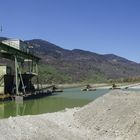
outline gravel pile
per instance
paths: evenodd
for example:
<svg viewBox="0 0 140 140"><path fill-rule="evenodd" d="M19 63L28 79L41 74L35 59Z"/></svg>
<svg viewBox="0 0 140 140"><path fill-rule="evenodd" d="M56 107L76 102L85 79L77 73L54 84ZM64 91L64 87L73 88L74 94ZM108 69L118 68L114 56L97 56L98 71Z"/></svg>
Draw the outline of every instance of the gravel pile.
<svg viewBox="0 0 140 140"><path fill-rule="evenodd" d="M64 111L53 113L49 113L40 115L30 116L17 117L5 119L0 121L0 140L58 140L140 140L140 93L131 92L118 90L114 90L109 93L99 98L87 105L81 108L65 109Z"/></svg>

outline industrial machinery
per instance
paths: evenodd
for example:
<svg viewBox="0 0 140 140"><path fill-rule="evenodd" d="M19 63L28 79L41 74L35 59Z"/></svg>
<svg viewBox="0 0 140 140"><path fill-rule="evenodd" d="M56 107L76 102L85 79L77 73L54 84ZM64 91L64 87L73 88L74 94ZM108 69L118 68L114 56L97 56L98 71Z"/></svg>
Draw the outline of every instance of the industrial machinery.
<svg viewBox="0 0 140 140"><path fill-rule="evenodd" d="M39 87L35 89L34 85L32 83L32 78L36 76L38 79L38 65L40 58L39 58L31 53L30 50L30 46L22 41L17 39L8 39L0 42L0 57L6 59L10 60L10 62L14 64L10 68L8 64L0 66L0 98L1 100L8 99L12 99L16 97L16 96L20 96L24 98L31 98L35 96L47 95L46 94L46 93L41 92L41 88L40 90Z"/></svg>

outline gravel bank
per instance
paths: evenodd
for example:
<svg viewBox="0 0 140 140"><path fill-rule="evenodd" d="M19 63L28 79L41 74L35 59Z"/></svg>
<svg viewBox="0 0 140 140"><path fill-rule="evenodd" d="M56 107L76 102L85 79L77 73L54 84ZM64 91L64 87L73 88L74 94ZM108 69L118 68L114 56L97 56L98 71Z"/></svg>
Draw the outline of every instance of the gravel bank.
<svg viewBox="0 0 140 140"><path fill-rule="evenodd" d="M0 120L0 139L3 140L61 140L140 140L140 93L131 92L118 90L115 90L99 98L87 105L81 108L65 109L64 111L53 113L49 113L41 115L29 116L17 117Z"/></svg>

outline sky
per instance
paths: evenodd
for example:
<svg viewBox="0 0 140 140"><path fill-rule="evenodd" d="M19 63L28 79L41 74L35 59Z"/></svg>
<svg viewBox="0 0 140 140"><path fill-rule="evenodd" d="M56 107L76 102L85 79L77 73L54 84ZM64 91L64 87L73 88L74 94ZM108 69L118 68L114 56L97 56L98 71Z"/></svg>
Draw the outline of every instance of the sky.
<svg viewBox="0 0 140 140"><path fill-rule="evenodd" d="M2 32L0 32L0 36L4 36L12 38L18 38L22 40L39 39L46 40L59 46L66 49L79 49L86 50L101 54L115 54L126 58L133 61L140 63L140 0L0 0L0 25L2 25Z"/></svg>

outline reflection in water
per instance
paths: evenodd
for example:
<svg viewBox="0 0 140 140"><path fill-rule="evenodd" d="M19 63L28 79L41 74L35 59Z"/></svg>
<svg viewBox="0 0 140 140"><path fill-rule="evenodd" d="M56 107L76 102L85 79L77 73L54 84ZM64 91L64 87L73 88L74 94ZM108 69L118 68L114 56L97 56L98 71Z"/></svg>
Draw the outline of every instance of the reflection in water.
<svg viewBox="0 0 140 140"><path fill-rule="evenodd" d="M72 88L74 89L67 89L62 93L56 94L58 95L43 98L39 99L33 100L24 101L23 103L18 103L17 105L14 101L6 102L1 102L0 105L0 118L6 118L10 116L25 115L32 115L46 113L51 112L55 112L60 110L64 110L65 108L80 107L86 104L100 96L108 92L108 90L101 90L89 92L81 92L80 89L76 88Z"/></svg>
<svg viewBox="0 0 140 140"><path fill-rule="evenodd" d="M59 110L62 110L66 108L70 108L79 106L79 107L84 105L90 102L89 101L89 100L68 99L64 98L50 98L49 100L44 98L42 101L42 99L26 101L22 104L14 103L16 102L6 103L2 103L0 106L0 118L6 118L10 116L27 115L32 115L45 113L50 112L55 112Z"/></svg>

